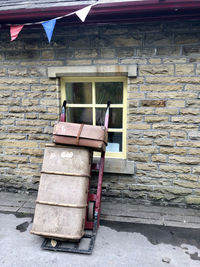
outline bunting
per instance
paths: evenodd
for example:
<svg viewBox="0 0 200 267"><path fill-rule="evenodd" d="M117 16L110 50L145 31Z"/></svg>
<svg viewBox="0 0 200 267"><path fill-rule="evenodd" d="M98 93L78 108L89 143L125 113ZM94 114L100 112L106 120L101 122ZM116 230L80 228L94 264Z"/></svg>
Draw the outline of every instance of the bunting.
<svg viewBox="0 0 200 267"><path fill-rule="evenodd" d="M79 17L82 22L84 22L87 16L90 11L92 6L91 5L84 8L77 11L76 10L76 15Z"/></svg>
<svg viewBox="0 0 200 267"><path fill-rule="evenodd" d="M42 23L42 25L46 33L49 43L50 43L52 36L54 28L56 23L56 19L53 19Z"/></svg>
<svg viewBox="0 0 200 267"><path fill-rule="evenodd" d="M9 24L10 28L11 41L15 40L18 36L23 27L23 26L27 25L27 26L35 24L42 24L43 27L46 33L49 43L50 43L55 26L57 20L76 14L80 19L83 23L84 22L92 7L100 3L95 3L88 6L74 12L58 17L55 18L47 21L42 21L31 23L26 23L22 25L10 25Z"/></svg>
<svg viewBox="0 0 200 267"><path fill-rule="evenodd" d="M11 41L14 41L18 36L18 35L22 29L24 25L19 25L17 26L11 26L10 29Z"/></svg>

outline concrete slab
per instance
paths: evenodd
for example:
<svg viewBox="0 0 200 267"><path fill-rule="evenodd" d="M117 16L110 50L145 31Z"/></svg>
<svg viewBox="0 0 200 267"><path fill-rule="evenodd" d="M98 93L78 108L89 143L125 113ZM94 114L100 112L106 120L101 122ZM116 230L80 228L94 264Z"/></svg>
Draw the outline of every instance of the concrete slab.
<svg viewBox="0 0 200 267"><path fill-rule="evenodd" d="M174 267L200 267L200 245L199 241L200 231L193 229L185 229L169 227L135 224L120 223L114 222L103 222L98 231L95 247L92 255L84 255L47 251L41 249L40 247L43 241L42 237L30 234L31 225L31 218L27 217L21 218L17 218L12 214L0 214L0 244L1 248L0 255L0 266L7 267L19 267L23 266L28 267L76 267L100 267L104 266L115 267L163 267L167 266Z"/></svg>
<svg viewBox="0 0 200 267"><path fill-rule="evenodd" d="M112 202L108 199L103 198L102 203L101 220L135 223L139 223L170 226L189 228L200 229L200 210L196 209L172 207L143 205L135 203L122 203L117 200ZM36 194L31 195L27 194L21 194L5 192L0 192L0 212L11 212L19 215L34 214Z"/></svg>

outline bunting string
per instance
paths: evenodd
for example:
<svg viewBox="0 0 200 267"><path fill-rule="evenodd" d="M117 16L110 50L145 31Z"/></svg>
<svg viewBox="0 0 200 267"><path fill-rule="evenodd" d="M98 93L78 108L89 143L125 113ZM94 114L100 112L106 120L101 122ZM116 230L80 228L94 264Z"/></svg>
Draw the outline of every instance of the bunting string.
<svg viewBox="0 0 200 267"><path fill-rule="evenodd" d="M42 24L43 27L47 36L49 43L50 43L53 33L55 27L56 21L65 17L71 16L76 14L82 22L84 22L92 7L100 3L98 2L97 2L90 5L73 12L69 13L59 17L54 18L50 20L34 22L32 23L25 23L21 25L18 25L6 24L11 27L10 28L11 41L14 41L18 36L20 32L23 28L24 26L28 26L33 25Z"/></svg>

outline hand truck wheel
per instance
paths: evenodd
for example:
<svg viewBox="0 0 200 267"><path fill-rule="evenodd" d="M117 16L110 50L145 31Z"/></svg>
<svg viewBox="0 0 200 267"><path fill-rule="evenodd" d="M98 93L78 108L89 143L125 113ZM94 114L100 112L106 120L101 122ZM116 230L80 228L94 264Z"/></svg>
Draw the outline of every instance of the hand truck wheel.
<svg viewBox="0 0 200 267"><path fill-rule="evenodd" d="M88 205L88 221L93 221L94 217L95 202L89 202Z"/></svg>

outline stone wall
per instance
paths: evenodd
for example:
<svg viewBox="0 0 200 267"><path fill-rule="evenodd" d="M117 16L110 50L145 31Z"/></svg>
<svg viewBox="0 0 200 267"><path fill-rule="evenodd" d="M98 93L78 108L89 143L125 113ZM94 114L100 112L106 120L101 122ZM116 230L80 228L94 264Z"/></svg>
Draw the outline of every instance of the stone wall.
<svg viewBox="0 0 200 267"><path fill-rule="evenodd" d="M51 141L52 126L59 117L60 96L59 87L56 80L47 78L47 68L54 66L133 64L138 64L138 76L128 80L128 132L127 136L128 150L127 159L135 161L136 175L123 175L109 174L105 175L103 187L103 194L105 198L161 204L186 205L200 205L200 185L199 181L200 167L200 134L199 130L200 114L200 22L196 21L187 22L145 23L129 25L83 25L71 27L57 24L50 45L41 28L24 28L16 41L10 43L9 38L9 29L1 29L0 50L0 146L0 185L2 190L17 191L30 191L37 190L43 154L44 143Z"/></svg>

